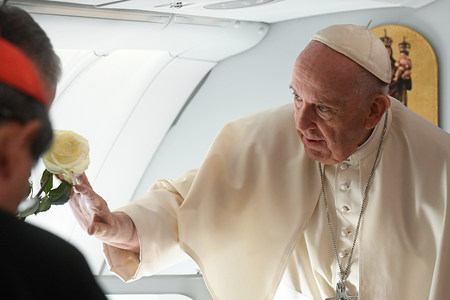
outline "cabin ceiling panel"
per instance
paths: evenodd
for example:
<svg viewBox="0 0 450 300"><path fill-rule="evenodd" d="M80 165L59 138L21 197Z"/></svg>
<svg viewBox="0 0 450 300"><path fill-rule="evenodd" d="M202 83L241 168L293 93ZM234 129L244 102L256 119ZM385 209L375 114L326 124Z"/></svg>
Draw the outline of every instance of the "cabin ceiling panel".
<svg viewBox="0 0 450 300"><path fill-rule="evenodd" d="M76 5L78 9L81 7L88 8L102 12L114 10L122 12L135 12L160 13L167 16L180 15L186 15L225 19L251 21L270 23L311 16L339 12L378 8L393 7L407 7L416 8L424 6L436 0L325 0L317 1L295 0L189 0L182 1L168 0L130 0L126 1L82 0L71 0L67 1L49 0L34 0L35 3L48 3L65 7L72 5ZM25 3L32 3L33 0L13 0L14 2ZM117 19L125 16L117 15ZM110 17L114 18L113 14Z"/></svg>
<svg viewBox="0 0 450 300"><path fill-rule="evenodd" d="M199 16L240 20L263 22L272 23L297 18L323 14L364 9L404 6L405 7L420 7L429 4L435 0L326 0L316 1L294 0L188 0L184 1L164 0L129 0L127 1L111 1L111 4L103 3L102 8L107 8L151 11L171 14ZM70 1L76 3L84 3L90 1Z"/></svg>
<svg viewBox="0 0 450 300"><path fill-rule="evenodd" d="M170 48L173 55L185 58L203 60L218 61L242 51L244 51L254 46L260 42L268 32L269 28L267 24L256 22L244 22L228 20L208 19L186 16L175 16L159 38L155 36L156 40L160 41L165 38L174 44Z"/></svg>
<svg viewBox="0 0 450 300"><path fill-rule="evenodd" d="M172 56L179 56L185 58L213 61L219 61L253 47L263 39L268 31L268 25L263 23L216 19L186 16L174 16L167 24L90 18L42 14L33 14L34 18L48 34L55 48L66 49L91 49L100 52L108 52L119 49L135 49L168 51Z"/></svg>
<svg viewBox="0 0 450 300"><path fill-rule="evenodd" d="M402 6L420 7L434 1L434 0L337 0L306 1L304 0L287 0L261 1L236 1L232 0L228 1L213 0L191 1L182 1L183 5L179 8L174 7L169 4L178 1L144 0L132 0L124 2L120 2L104 6L107 8L116 8L142 10L158 12L212 17L272 23L277 22L304 17L338 12L387 7ZM255 2L259 2L262 5L251 5ZM240 5L241 8L233 8ZM215 4L215 9L211 8ZM248 2L248 6L244 5Z"/></svg>

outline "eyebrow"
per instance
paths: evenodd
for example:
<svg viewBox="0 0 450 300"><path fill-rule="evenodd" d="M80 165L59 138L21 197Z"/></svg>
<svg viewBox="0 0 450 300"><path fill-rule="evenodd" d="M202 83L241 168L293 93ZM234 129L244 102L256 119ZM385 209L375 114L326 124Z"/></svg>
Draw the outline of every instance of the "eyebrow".
<svg viewBox="0 0 450 300"><path fill-rule="evenodd" d="M295 90L292 85L293 84L289 84L289 89L291 89L294 93L294 94L298 95L297 94Z"/></svg>

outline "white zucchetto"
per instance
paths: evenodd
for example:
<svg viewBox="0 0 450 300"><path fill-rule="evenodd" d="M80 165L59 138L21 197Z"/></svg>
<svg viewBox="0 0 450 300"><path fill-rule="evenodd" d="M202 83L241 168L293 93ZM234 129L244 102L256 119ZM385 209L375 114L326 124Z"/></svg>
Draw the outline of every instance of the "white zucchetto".
<svg viewBox="0 0 450 300"><path fill-rule="evenodd" d="M391 62L387 51L383 43L371 30L366 27L349 24L331 25L330 26L317 32L311 39L321 42L334 50L346 56L386 83L391 83Z"/></svg>

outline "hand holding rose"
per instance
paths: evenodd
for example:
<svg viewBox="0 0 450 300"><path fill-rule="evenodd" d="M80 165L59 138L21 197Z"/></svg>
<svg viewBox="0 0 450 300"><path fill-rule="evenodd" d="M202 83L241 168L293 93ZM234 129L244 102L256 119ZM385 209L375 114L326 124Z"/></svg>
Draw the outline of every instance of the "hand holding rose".
<svg viewBox="0 0 450 300"><path fill-rule="evenodd" d="M139 254L139 243L135 227L133 222L126 214L119 212L111 213L105 200L94 192L85 174L74 175L74 186L69 203L73 213L81 227L90 235L97 237L105 243L116 247L133 251Z"/></svg>
<svg viewBox="0 0 450 300"><path fill-rule="evenodd" d="M95 236L107 244L139 253L139 243L134 223L125 213L116 212L112 213L104 199L95 193L84 172L88 167L90 162L88 141L83 137L72 131L62 130L55 130L54 139L51 147L48 152L44 154L43 161L46 167L41 179L41 188L36 196L32 197L32 191L30 187L30 198L26 202L25 209L18 212L18 217L23 219L30 215L48 210L53 205L65 204L68 200L74 215L81 227L91 235ZM55 189L53 186L54 176L59 179L59 184Z"/></svg>
<svg viewBox="0 0 450 300"><path fill-rule="evenodd" d="M27 199L19 205L17 217L23 219L32 214L37 214L49 210L52 205L61 205L66 203L69 199L72 187L72 179L73 173L80 174L84 172L89 166L89 145L87 140L83 137L72 131L62 130L55 130L51 147L43 156L43 161L46 168L43 173L40 182L40 189L34 197L33 194L33 184L30 183ZM58 184L54 185L55 181Z"/></svg>

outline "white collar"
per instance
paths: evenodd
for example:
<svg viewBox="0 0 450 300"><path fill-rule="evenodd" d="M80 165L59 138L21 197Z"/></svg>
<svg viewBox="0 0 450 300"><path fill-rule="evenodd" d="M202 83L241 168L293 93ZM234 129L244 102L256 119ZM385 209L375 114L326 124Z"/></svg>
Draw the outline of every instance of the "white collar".
<svg viewBox="0 0 450 300"><path fill-rule="evenodd" d="M388 111L388 115L385 114L384 116L378 123L367 140L360 146L358 148L352 155L345 160L351 164L356 164L363 159L372 153L377 150L383 129L383 124L386 117L388 118L387 123L387 132L390 126L392 119L392 113L390 109Z"/></svg>

